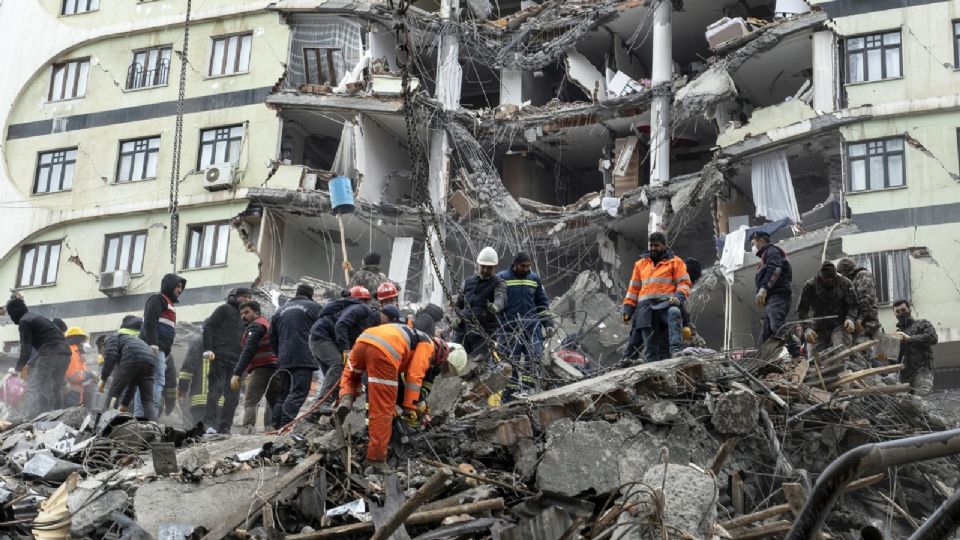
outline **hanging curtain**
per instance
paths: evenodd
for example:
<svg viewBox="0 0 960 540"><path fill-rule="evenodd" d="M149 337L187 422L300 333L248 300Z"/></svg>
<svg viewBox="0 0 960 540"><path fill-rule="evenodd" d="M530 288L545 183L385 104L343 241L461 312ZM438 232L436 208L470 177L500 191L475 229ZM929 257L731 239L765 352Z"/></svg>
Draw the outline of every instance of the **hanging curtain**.
<svg viewBox="0 0 960 540"><path fill-rule="evenodd" d="M800 218L793 185L785 152L780 150L754 158L752 164L752 184L753 200L756 207L756 217L762 216L771 221L776 221L787 217L795 223L800 223Z"/></svg>

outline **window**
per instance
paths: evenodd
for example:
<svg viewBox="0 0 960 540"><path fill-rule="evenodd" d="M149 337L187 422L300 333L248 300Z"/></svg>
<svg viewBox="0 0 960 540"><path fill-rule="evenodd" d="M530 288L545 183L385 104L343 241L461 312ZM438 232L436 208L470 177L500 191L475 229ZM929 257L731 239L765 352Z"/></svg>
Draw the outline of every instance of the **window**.
<svg viewBox="0 0 960 540"><path fill-rule="evenodd" d="M911 300L910 275L910 266L909 262L910 250L893 250L856 255L852 256L857 265L861 266L871 272L874 277L878 300L882 304L889 304L899 299Z"/></svg>
<svg viewBox="0 0 960 540"><path fill-rule="evenodd" d="M172 48L169 46L134 51L133 61L128 70L126 85L126 90L166 85L168 81Z"/></svg>
<svg viewBox="0 0 960 540"><path fill-rule="evenodd" d="M20 341L4 341L3 344L3 352L7 354L15 355L19 354L20 350Z"/></svg>
<svg viewBox="0 0 960 540"><path fill-rule="evenodd" d="M62 15L69 15L93 11L97 10L99 7L99 0L63 0L63 4Z"/></svg>
<svg viewBox="0 0 960 540"><path fill-rule="evenodd" d="M902 77L901 56L901 36L900 31L887 33L855 37L846 39L846 46L848 82L853 83Z"/></svg>
<svg viewBox="0 0 960 540"><path fill-rule="evenodd" d="M102 271L107 272L119 270L125 270L133 275L142 274L147 231L139 231L105 236Z"/></svg>
<svg viewBox="0 0 960 540"><path fill-rule="evenodd" d="M252 34L235 35L213 38L209 73L211 76L224 75L248 72L252 39Z"/></svg>
<svg viewBox="0 0 960 540"><path fill-rule="evenodd" d="M343 59L343 53L341 49L337 48L304 48L304 67L307 84L327 84L333 86L337 85L339 81L337 71L335 58L339 57L342 65Z"/></svg>
<svg viewBox="0 0 960 540"><path fill-rule="evenodd" d="M217 222L205 224L187 226L187 252L184 267L188 269L209 267L226 264L229 230L229 222Z"/></svg>
<svg viewBox="0 0 960 540"><path fill-rule="evenodd" d="M53 65L50 88L48 95L48 101L57 101L75 98L84 97L89 67L89 59L79 59Z"/></svg>
<svg viewBox="0 0 960 540"><path fill-rule="evenodd" d="M203 170L214 164L227 163L238 164L244 129L244 125L236 125L202 130L198 163L198 170Z"/></svg>
<svg viewBox="0 0 960 540"><path fill-rule="evenodd" d="M960 21L954 21L953 24L954 41L955 49L955 54L954 69L960 69Z"/></svg>
<svg viewBox="0 0 960 540"><path fill-rule="evenodd" d="M129 182L157 178L157 167L160 143L160 136L152 137L125 141L121 141L117 173L117 182Z"/></svg>
<svg viewBox="0 0 960 540"><path fill-rule="evenodd" d="M850 192L866 191L905 186L905 171L904 142L903 138L889 138L848 144L847 149L849 164Z"/></svg>
<svg viewBox="0 0 960 540"><path fill-rule="evenodd" d="M70 190L72 186L77 152L77 148L71 148L52 151L39 154L33 193L35 194L56 192Z"/></svg>
<svg viewBox="0 0 960 540"><path fill-rule="evenodd" d="M61 241L47 242L24 246L22 250L17 282L17 287L33 287L54 284L57 278Z"/></svg>

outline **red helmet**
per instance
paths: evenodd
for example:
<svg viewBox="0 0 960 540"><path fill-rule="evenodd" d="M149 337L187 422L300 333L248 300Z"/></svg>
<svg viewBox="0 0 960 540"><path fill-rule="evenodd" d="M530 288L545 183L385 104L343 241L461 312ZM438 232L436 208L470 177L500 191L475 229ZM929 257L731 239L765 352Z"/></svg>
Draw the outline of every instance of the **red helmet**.
<svg viewBox="0 0 960 540"><path fill-rule="evenodd" d="M392 282L388 281L381 284L377 289L376 293L379 300L384 300L392 298L398 298L399 293L395 285Z"/></svg>
<svg viewBox="0 0 960 540"><path fill-rule="evenodd" d="M354 286L349 289L350 295L353 298L364 300L371 300L371 295L369 290L362 286Z"/></svg>

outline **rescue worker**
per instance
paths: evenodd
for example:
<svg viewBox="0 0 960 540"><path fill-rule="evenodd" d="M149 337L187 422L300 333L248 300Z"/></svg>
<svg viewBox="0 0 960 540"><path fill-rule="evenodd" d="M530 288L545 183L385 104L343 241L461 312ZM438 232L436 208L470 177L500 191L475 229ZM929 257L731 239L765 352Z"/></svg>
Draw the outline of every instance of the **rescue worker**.
<svg viewBox="0 0 960 540"><path fill-rule="evenodd" d="M277 374L281 381L281 390L273 409L272 422L274 428L278 429L295 419L308 395L317 363L309 347L309 334L322 309L313 300L314 289L308 285L302 284L297 287L295 296L277 310L270 322L270 344L278 359L278 370Z"/></svg>
<svg viewBox="0 0 960 540"><path fill-rule="evenodd" d="M785 252L778 246L772 243L768 233L759 229L751 234L750 240L754 254L758 257L759 261L755 278L756 294L755 301L757 308L763 310L758 347L773 337L783 340L791 357L796 358L801 356L799 344L788 335L789 327L785 327L792 300L792 267Z"/></svg>
<svg viewBox="0 0 960 540"><path fill-rule="evenodd" d="M119 331L105 338L103 349L104 363L101 370L101 380L98 391L103 392L107 381L116 369L108 396L108 406L116 398L118 409L122 412L127 412L136 392L139 391L144 409L144 419L155 420L158 414L153 397L155 370L156 372L156 356L149 346L138 337L143 323L140 317L128 315L123 318Z"/></svg>
<svg viewBox="0 0 960 540"><path fill-rule="evenodd" d="M240 318L240 305L251 300L251 291L245 288L238 288L230 292L225 302L216 308L212 314L204 321L202 333L204 350L203 357L211 362L208 383L207 403L204 418L204 423L218 432L224 434L229 434L232 426L235 412L239 402L239 389L233 390L230 380L234 372L240 352L243 333L243 324ZM221 396L225 399L222 409L217 406Z"/></svg>
<svg viewBox="0 0 960 540"><path fill-rule="evenodd" d="M377 291L379 286L383 283L388 281L387 275L381 271L380 267L381 259L381 255L376 252L372 251L363 256L363 266L351 275L350 286L361 286L365 288L369 291ZM347 261L346 263L347 269L351 270Z"/></svg>
<svg viewBox="0 0 960 540"><path fill-rule="evenodd" d="M63 404L64 375L70 362L71 352L64 335L52 321L41 315L30 313L23 299L15 296L8 301L5 307L6 312L14 323L18 326L20 342L20 352L16 368L21 378L27 381L27 387L23 412L26 419L31 420L40 413L62 408ZM35 348L37 355L31 370L27 365Z"/></svg>
<svg viewBox="0 0 960 540"><path fill-rule="evenodd" d="M310 330L309 347L311 352L323 373L324 378L318 392L318 397L322 402L320 414L332 414L332 405L337 399L337 390L345 361L344 354L345 349L338 348L336 327L340 316L353 307L364 306L371 298L369 291L361 286L353 286L349 291L350 297L332 301L323 307L316 322L312 326Z"/></svg>
<svg viewBox="0 0 960 540"><path fill-rule="evenodd" d="M241 339L241 351L230 382L231 390L239 391L242 376L246 373L246 380L242 426L251 434L255 428L257 408L261 400L266 397L267 405L264 416L264 427L271 426L272 411L281 388L280 379L276 376L277 357L271 346L269 334L270 328L269 321L263 316L260 304L254 301L248 301L240 305L240 318L246 326Z"/></svg>
<svg viewBox="0 0 960 540"><path fill-rule="evenodd" d="M203 358L203 343L202 336L196 336L189 341L180 371L177 393L178 398L182 400L190 400L183 409L186 423L193 425L198 422L202 422L205 416L208 391L208 381L212 361ZM224 399L221 397L218 403L219 408L224 405Z"/></svg>
<svg viewBox="0 0 960 540"><path fill-rule="evenodd" d="M859 344L878 338L882 330L879 320L879 304L874 277L871 272L862 267L856 265L855 261L849 258L842 258L836 264L837 272L851 281L858 300L859 317L856 323L856 335L853 344Z"/></svg>
<svg viewBox="0 0 960 540"><path fill-rule="evenodd" d="M146 300L140 337L153 349L157 357L157 367L155 377L154 397L158 414L163 414L164 408L168 414L174 410L176 400L175 364L171 356L171 352L176 332L176 315L174 307L186 286L186 280L175 273L167 273L161 280L160 292L149 296Z"/></svg>
<svg viewBox="0 0 960 540"><path fill-rule="evenodd" d="M381 283L376 290L376 296L381 306L394 305L398 305L399 301L399 289L392 283L394 282L386 281Z"/></svg>
<svg viewBox="0 0 960 540"><path fill-rule="evenodd" d="M386 324L369 329L360 336L351 352L340 382L340 400L336 413L341 422L349 412L359 391L362 376L365 372L367 377L369 437L365 465L379 471L387 470L388 447L392 432L392 422L397 413L397 396L401 374L405 382L401 407L403 419L410 423L417 423L417 408L421 393L421 385L431 368L441 371L446 367L451 373L458 374L466 364L466 354L461 347L427 335L400 324Z"/></svg>
<svg viewBox="0 0 960 540"><path fill-rule="evenodd" d="M499 329L498 316L506 306L507 288L505 283L496 273L496 267L499 261L497 252L491 247L484 247L477 256L478 273L466 279L454 305L456 312L453 341L462 344L468 355L481 355L485 357L490 354L490 342Z"/></svg>
<svg viewBox="0 0 960 540"><path fill-rule="evenodd" d="M513 367L512 379L503 396L506 402L515 393L520 392L537 384L524 367L539 361L543 348L543 342L554 334L555 329L549 306L549 301L540 277L532 270L532 258L526 253L521 251L516 254L510 268L497 274L506 286L506 300L505 307L501 314L501 337L504 351L508 354L508 361Z"/></svg>
<svg viewBox="0 0 960 540"><path fill-rule="evenodd" d="M802 323L804 328L803 336L809 345L808 350L810 356L833 346L849 346L852 342L852 336L855 331L855 322L859 316L858 300L852 284L847 278L839 275L833 262L827 261L822 264L818 275L806 282L802 289L797 312L800 321L810 317L818 319L812 323Z"/></svg>
<svg viewBox="0 0 960 540"><path fill-rule="evenodd" d="M634 267L623 305L623 320L625 324L632 324L633 331L639 332L643 344L645 362L652 362L678 355L683 350L682 313L681 308L687 300L692 286L684 261L667 248L665 234L658 232L650 234L648 241L649 252L643 252ZM632 358L637 355L638 340L634 339L628 347L625 357ZM665 335L668 339L668 350L664 350L659 341Z"/></svg>
<svg viewBox="0 0 960 540"><path fill-rule="evenodd" d="M67 383L67 391L64 398L64 407L71 407L88 403L90 395L91 386L95 386L95 377L93 373L87 370L85 354L88 336L81 327L70 327L65 332L65 337L71 352L71 359L65 376Z"/></svg>
<svg viewBox="0 0 960 540"><path fill-rule="evenodd" d="M938 341L937 331L928 320L912 318L911 305L907 300L899 300L893 303L893 308L897 321L897 336L901 342L900 352L898 362L905 366L899 375L901 383L909 383L913 394L920 396L927 396L932 391L934 382L933 375L933 347Z"/></svg>

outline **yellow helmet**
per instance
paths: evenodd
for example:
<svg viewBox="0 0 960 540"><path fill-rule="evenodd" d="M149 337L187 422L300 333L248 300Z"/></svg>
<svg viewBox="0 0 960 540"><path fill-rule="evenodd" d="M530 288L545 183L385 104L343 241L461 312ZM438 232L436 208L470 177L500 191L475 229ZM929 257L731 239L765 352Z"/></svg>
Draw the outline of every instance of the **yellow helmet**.
<svg viewBox="0 0 960 540"><path fill-rule="evenodd" d="M70 327L65 333L65 337L79 336L88 337L86 333L82 328L78 327Z"/></svg>

